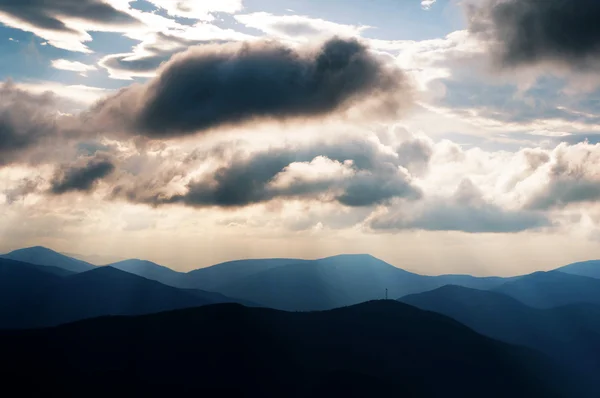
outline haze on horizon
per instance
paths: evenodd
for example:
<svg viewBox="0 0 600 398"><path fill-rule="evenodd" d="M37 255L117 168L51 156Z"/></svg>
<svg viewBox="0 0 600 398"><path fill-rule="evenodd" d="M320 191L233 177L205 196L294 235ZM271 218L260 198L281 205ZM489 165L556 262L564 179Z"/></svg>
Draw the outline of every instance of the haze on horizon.
<svg viewBox="0 0 600 398"><path fill-rule="evenodd" d="M61 252L150 260L183 271L234 259L275 257L318 258L344 253L368 253L401 268L425 274L518 275L600 257L600 135L599 113L600 5L592 0L572 0L573 7L563 8L564 1L502 0L375 0L367 8L362 1L232 0L205 1L123 0L73 0L57 3L35 0L25 5L17 0L0 4L0 119L0 253L39 244ZM535 33L523 21L535 21Z"/></svg>

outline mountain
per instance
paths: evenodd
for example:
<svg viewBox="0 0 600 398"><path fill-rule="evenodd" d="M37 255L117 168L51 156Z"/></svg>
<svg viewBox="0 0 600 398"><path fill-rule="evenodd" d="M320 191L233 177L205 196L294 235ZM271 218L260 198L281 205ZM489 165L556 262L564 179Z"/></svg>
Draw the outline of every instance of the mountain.
<svg viewBox="0 0 600 398"><path fill-rule="evenodd" d="M561 267L555 270L561 272L576 275L590 277L600 279L600 260L589 260L591 261L586 261L574 263Z"/></svg>
<svg viewBox="0 0 600 398"><path fill-rule="evenodd" d="M24 318L28 316L26 309L30 307L32 292L44 291L60 281L62 276L73 274L68 271L62 269L49 266L43 266L25 263L7 259L0 258L0 327L22 324Z"/></svg>
<svg viewBox="0 0 600 398"><path fill-rule="evenodd" d="M553 397L570 396L565 380L542 354L485 337L447 317L390 300L370 302L324 312L296 313L260 308L249 308L234 304L223 304L135 317L104 317L48 329L0 332L0 351L9 366L3 372L4 388L18 386L20 393L34 395L53 393L67 395L93 390L95 394L178 395L219 395L277 397L331 397L400 396L423 397L455 396L466 397ZM21 383L22 375L36 375L36 383Z"/></svg>
<svg viewBox="0 0 600 398"><path fill-rule="evenodd" d="M597 379L596 375L600 374L600 358L597 353L600 352L600 306L589 304L576 304L548 309L539 309L530 307L512 298L496 292L476 290L457 286L446 286L432 291L402 297L400 301L425 310L433 311L449 316L483 334L510 343L526 346L543 352L577 372L591 382ZM595 386L600 391L600 382Z"/></svg>
<svg viewBox="0 0 600 398"><path fill-rule="evenodd" d="M61 276L65 276L72 275L75 273L65 269L57 267L33 264L4 258L0 256L0 265L4 268L5 272L19 272L19 269L24 272L29 272L23 270L34 270L40 273L45 275L49 274L61 277Z"/></svg>
<svg viewBox="0 0 600 398"><path fill-rule="evenodd" d="M388 292L388 297L399 297L407 294L432 290L451 281L461 282L467 285L490 287L498 286L508 279L498 278L478 278L458 275L440 276L423 276L400 269L369 255L341 255L326 258L282 265L258 272L220 287L219 291L229 296L242 298L261 303L270 307L285 310L324 310L385 297L386 288Z"/></svg>
<svg viewBox="0 0 600 398"><path fill-rule="evenodd" d="M58 267L73 272L83 272L95 268L95 266L89 263L66 256L44 247L38 246L20 249L19 249L0 256L2 258L14 260L38 265Z"/></svg>
<svg viewBox="0 0 600 398"><path fill-rule="evenodd" d="M420 275L403 270L367 254L348 254L335 256L314 260L290 259L262 259L240 260L223 263L192 271L188 273L190 284L197 288L208 290L219 291L234 284L241 284L244 279L264 272L267 276L269 271L289 266L291 270L302 265L307 265L312 269L318 266L338 267L343 266L345 271L350 273L379 272L384 273L376 278L382 282L378 284L376 296L371 295L365 296L367 300L381 297L385 290L385 278L393 274L395 279L407 279L402 282L404 295L411 286L423 286L419 288L415 287L415 291L422 291L452 283L476 288L487 289L499 286L512 278L488 277L475 277L468 275L452 275L430 276ZM395 286L389 286L391 290Z"/></svg>
<svg viewBox="0 0 600 398"><path fill-rule="evenodd" d="M540 308L550 308L569 304L582 303L600 304L600 280L592 278L564 273L556 271L548 272L537 272L506 283L492 290L505 294L516 299L529 306Z"/></svg>
<svg viewBox="0 0 600 398"><path fill-rule="evenodd" d="M288 259L275 258L271 259L254 259L230 261L191 271L187 273L189 286L193 286L198 289L213 291L218 291L223 286L257 273L289 264L310 262L308 260Z"/></svg>
<svg viewBox="0 0 600 398"><path fill-rule="evenodd" d="M319 310L354 304L384 297L387 288L390 297L397 297L412 293L430 290L449 283L484 289L496 287L511 279L494 277L480 278L464 275L423 276L400 269L369 255L340 255L314 260L286 259L258 259L231 261L185 273L179 272L152 262L133 258L108 265L112 267L177 288L219 292L246 304L257 303L275 308L290 310ZM35 247L14 251L4 256L8 258L21 258L36 264L53 265L79 272L96 268L91 264L59 254L49 249Z"/></svg>
<svg viewBox="0 0 600 398"><path fill-rule="evenodd" d="M191 288L196 287L193 282L186 273L177 272L169 268L149 261L137 259L131 259L109 264L108 266L130 273L149 279L157 281L170 286L185 288Z"/></svg>
<svg viewBox="0 0 600 398"><path fill-rule="evenodd" d="M80 260L87 262L93 265L99 266L104 265L109 265L112 263L118 262L126 260L126 258L111 255L107 255L91 254L86 255L77 253L61 252L63 255Z"/></svg>
<svg viewBox="0 0 600 398"><path fill-rule="evenodd" d="M78 320L100 316L125 314L129 315L153 313L168 310L200 306L209 304L238 301L216 293L178 289L110 267L99 267L89 271L62 277L41 270L46 266L31 266L17 262L0 267L2 293L0 295L4 304L0 313L0 328L24 328L50 326Z"/></svg>

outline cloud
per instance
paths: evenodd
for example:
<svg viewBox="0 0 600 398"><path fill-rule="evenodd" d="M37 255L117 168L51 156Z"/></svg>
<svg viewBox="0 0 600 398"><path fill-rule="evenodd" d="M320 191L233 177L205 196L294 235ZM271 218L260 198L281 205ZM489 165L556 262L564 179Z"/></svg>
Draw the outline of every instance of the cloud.
<svg viewBox="0 0 600 398"><path fill-rule="evenodd" d="M57 122L59 118L55 110L55 97L49 92L37 95L17 88L12 82L8 81L0 85L0 167L11 163L24 161L26 151L45 142L50 143L59 136L59 128Z"/></svg>
<svg viewBox="0 0 600 398"><path fill-rule="evenodd" d="M45 93L53 93L48 95L54 97L54 102L53 106L58 110L64 112L71 112L77 110L87 109L90 105L112 93L112 90L98 87L82 85L71 85L50 81L39 81L37 82L21 82L13 84L15 88L20 89L33 95L41 95Z"/></svg>
<svg viewBox="0 0 600 398"><path fill-rule="evenodd" d="M417 230L440 231L460 231L470 233L513 233L550 226L550 222L544 213L530 211L516 210L508 210L484 200L481 192L470 180L465 179L459 185L454 195L450 198L431 199L402 208L390 211L372 218L368 224L373 230Z"/></svg>
<svg viewBox="0 0 600 398"><path fill-rule="evenodd" d="M409 104L411 92L407 78L401 70L384 62L356 40L334 38L315 49L296 50L271 41L199 46L177 55L162 67L157 77L142 85L133 85L106 99L90 110L91 123L105 129L117 129L128 128L131 132L157 138L164 138L187 135L225 126L238 125L262 119L284 120L294 118L314 118L345 111L359 105L370 106L369 111L396 115Z"/></svg>
<svg viewBox="0 0 600 398"><path fill-rule="evenodd" d="M24 198L28 195L34 193L38 191L39 187L43 182L43 180L40 176L36 178L25 178L20 181L16 186L9 188L3 191L6 198L6 202L11 205L20 199Z"/></svg>
<svg viewBox="0 0 600 398"><path fill-rule="evenodd" d="M600 51L600 27L597 22L600 17L600 3L595 0L484 0L470 3L468 7L469 27L470 31L491 42L499 64L507 67L536 64L548 61L579 68L597 68Z"/></svg>
<svg viewBox="0 0 600 398"><path fill-rule="evenodd" d="M51 186L50 190L53 195L61 195L65 193L75 191L86 192L90 192L98 181L108 176L115 170L115 166L110 160L101 158L93 158L81 163L60 168L55 174L51 182Z"/></svg>
<svg viewBox="0 0 600 398"><path fill-rule="evenodd" d="M156 6L165 10L170 15L176 17L181 17L199 20L209 21L214 19L213 13L227 13L231 14L239 11L243 9L242 0L180 0L176 1L170 0L147 0Z"/></svg>
<svg viewBox="0 0 600 398"><path fill-rule="evenodd" d="M400 165L401 161L396 154L383 151L374 142L354 140L342 141L331 143L316 143L306 146L296 146L276 148L249 153L236 153L227 157L224 164L191 179L185 184L183 193L168 193L172 179L181 175L180 170L165 174L163 180L144 181L138 178L134 181L120 183L113 190L113 196L131 201L155 206L167 204L181 204L194 207L210 207L237 208L259 203L266 203L279 198L291 198L329 202L337 202L350 207L360 207L386 203L395 198L402 197L415 200L421 197L421 191L412 184L411 177ZM201 159L211 158L210 154L201 157ZM223 156L219 148L216 156Z"/></svg>
<svg viewBox="0 0 600 398"><path fill-rule="evenodd" d="M357 37L370 26L341 24L321 19L298 15L275 15L265 12L257 12L249 14L240 14L233 16L237 21L248 27L260 30L270 36L288 40L299 41L305 41L317 38L329 37L336 35L343 37Z"/></svg>
<svg viewBox="0 0 600 398"><path fill-rule="evenodd" d="M435 4L437 0L422 0L421 3L421 5L424 10L430 10L434 3Z"/></svg>
<svg viewBox="0 0 600 398"><path fill-rule="evenodd" d="M600 161L600 145L590 145L584 143L571 146L564 144L559 145L554 151L554 161L548 165L548 171L545 180L541 186L531 197L525 207L532 209L544 210L560 208L575 204L596 202L600 200L600 171L597 166Z"/></svg>
<svg viewBox="0 0 600 398"><path fill-rule="evenodd" d="M97 69L95 66L86 64L76 61L71 61L64 59L55 59L57 60L52 60L51 64L54 68L62 70L84 73L88 71L92 71Z"/></svg>
<svg viewBox="0 0 600 398"><path fill-rule="evenodd" d="M132 51L127 53L111 54L104 57L99 61L99 65L107 70L110 77L116 79L131 80L135 77L154 77L158 68L176 54L186 50L193 46L218 43L225 43L235 41L251 40L255 37L228 29L224 29L208 23L203 23L183 29L167 29L161 32L147 33L143 35L143 41L134 47Z"/></svg>
<svg viewBox="0 0 600 398"><path fill-rule="evenodd" d="M30 0L26 1L18 0L3 0L0 4L0 21L8 26L30 32L48 41L53 46L70 51L91 52L82 42L92 40L86 30L104 30L108 29L117 30L132 26L138 25L139 21L123 10L115 8L114 4L99 0L66 0L58 1Z"/></svg>
<svg viewBox="0 0 600 398"><path fill-rule="evenodd" d="M419 104L432 115L425 119L428 124L420 128L433 134L449 130L471 130L472 134L485 135L492 133L530 134L535 133L558 136L581 131L594 131L598 130L597 101L599 93L600 75L592 76L592 71L574 74L567 70L553 65L506 69L490 68L490 55L489 40L467 31L456 31L443 38L409 43L398 57L399 65L409 73L420 89ZM436 117L448 121L448 126L440 123L434 127L430 121ZM529 137L523 145L531 145L535 139L538 143L542 138Z"/></svg>
<svg viewBox="0 0 600 398"><path fill-rule="evenodd" d="M407 168L409 172L414 175L421 176L427 172L429 163L433 154L433 143L424 137L414 137L416 138L403 141L398 147L396 151L402 162L403 166Z"/></svg>

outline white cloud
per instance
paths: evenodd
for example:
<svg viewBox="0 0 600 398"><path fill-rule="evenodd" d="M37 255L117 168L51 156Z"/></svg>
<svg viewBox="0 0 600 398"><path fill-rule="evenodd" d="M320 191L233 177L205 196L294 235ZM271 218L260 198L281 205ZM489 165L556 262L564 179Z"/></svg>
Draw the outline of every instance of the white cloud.
<svg viewBox="0 0 600 398"><path fill-rule="evenodd" d="M422 8L425 10L429 10L437 0L422 0L421 3Z"/></svg>
<svg viewBox="0 0 600 398"><path fill-rule="evenodd" d="M89 106L99 99L109 94L112 90L103 88L83 85L70 85L49 81L38 81L36 82L20 82L16 83L16 87L36 94L40 94L46 92L52 92L62 100L72 104L71 106L77 106L77 109L72 110L80 110Z"/></svg>
<svg viewBox="0 0 600 398"><path fill-rule="evenodd" d="M45 43L64 50L86 53L92 52L86 44L92 40L91 32L108 32L121 33L131 38L142 41L150 34L172 29L188 30L188 25L179 24L173 17L184 17L206 22L213 19L213 12L233 13L243 9L241 0L201 0L150 0L154 5L165 10L170 17L164 17L153 12L147 12L131 7L131 0L78 0L82 3L75 6L69 2L65 3L36 0L31 4L26 4L20 7L3 7L0 3L0 22L10 27L30 32L45 40ZM94 8L102 7L103 12L100 16L93 13ZM88 12L86 6L92 10Z"/></svg>
<svg viewBox="0 0 600 398"><path fill-rule="evenodd" d="M257 12L250 14L243 14L234 16L237 21L248 27L257 29L268 35L282 39L294 41L306 41L316 38L328 37L333 35L337 35L347 37L355 37L360 36L363 31L371 27L363 25L352 25L336 23L322 19L299 15L275 15L265 12Z"/></svg>
<svg viewBox="0 0 600 398"><path fill-rule="evenodd" d="M95 66L86 64L76 61L71 61L64 59L58 59L50 61L53 68L63 70L84 73L88 71L92 71L97 69Z"/></svg>
<svg viewBox="0 0 600 398"><path fill-rule="evenodd" d="M242 0L149 0L149 2L160 8L164 9L170 16L181 17L200 20L209 21L214 18L212 14L217 13L234 13L240 11L243 7Z"/></svg>

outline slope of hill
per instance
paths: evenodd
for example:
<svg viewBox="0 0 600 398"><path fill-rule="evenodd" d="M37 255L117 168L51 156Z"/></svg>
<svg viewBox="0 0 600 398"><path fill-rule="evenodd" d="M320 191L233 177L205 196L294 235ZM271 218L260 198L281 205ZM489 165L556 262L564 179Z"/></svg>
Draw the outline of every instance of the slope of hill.
<svg viewBox="0 0 600 398"><path fill-rule="evenodd" d="M321 310L355 304L370 300L384 298L387 288L389 297L398 297L403 295L431 290L454 281L472 286L494 287L506 281L502 278L479 278L463 275L422 276L400 269L369 255L341 255L321 259L283 265L259 272L220 287L219 291L229 296L242 298L264 304L272 308L287 310Z"/></svg>
<svg viewBox="0 0 600 398"><path fill-rule="evenodd" d="M75 272L83 272L95 268L95 266L87 262L75 259L56 252L50 249L39 246L32 247L15 250L9 253L0 256L0 257L13 260L34 264L46 266L52 266Z"/></svg>
<svg viewBox="0 0 600 398"><path fill-rule="evenodd" d="M589 304L576 304L548 309L538 309L527 306L512 298L496 292L471 289L457 286L446 286L432 291L406 296L398 300L425 310L433 311L449 316L483 334L510 343L526 346L542 351L585 377L589 382L593 382L600 370L600 306ZM600 387L600 382L595 386Z"/></svg>
<svg viewBox="0 0 600 398"><path fill-rule="evenodd" d="M569 396L561 378L542 355L528 349L501 343L478 334L450 318L392 301L378 301L324 312L292 313L225 304L137 317L106 317L48 329L0 333L0 351L10 367L5 371L5 388L18 383L20 392L34 394L39 392L65 394L93 389L95 393L110 394L120 393L186 395L233 394L237 396L299 397L310 396L403 396L426 397L452 396L469 397L504 397L508 396L549 397ZM36 374L36 383L19 383L16 376Z"/></svg>
<svg viewBox="0 0 600 398"><path fill-rule="evenodd" d="M179 272L149 261L133 259L108 264L115 268L177 288L219 292L230 297L238 297L247 304L258 303L275 308L294 310L308 310L327 309L384 297L387 288L390 298L425 291L451 283L474 288L487 289L494 288L511 279L494 277L481 278L465 275L422 276L400 269L369 255L339 255L315 260L279 259L258 259L231 261L185 273ZM94 269L95 266L41 247L33 247L8 253L5 258L21 258L33 263L56 266L78 272Z"/></svg>
<svg viewBox="0 0 600 398"><path fill-rule="evenodd" d="M0 328L24 328L48 326L99 316L125 314L129 315L153 313L163 311L226 302L239 302L217 293L178 289L110 267L99 267L93 270L64 277L61 277L42 271L46 266L31 266L27 264L14 262L3 267L0 263L0 285L2 302L0 316Z"/></svg>
<svg viewBox="0 0 600 398"><path fill-rule="evenodd" d="M86 254L88 255L78 253L64 252L60 252L60 254L76 259L87 262L93 265L100 266L105 265L109 265L112 263L123 261L128 259L118 256L109 255L91 254Z"/></svg>
<svg viewBox="0 0 600 398"><path fill-rule="evenodd" d="M149 261L137 259L131 259L109 264L108 266L127 272L149 279L157 281L170 286L185 288L192 288L196 287L191 279L186 276L189 276L185 273L175 271L170 268Z"/></svg>
<svg viewBox="0 0 600 398"><path fill-rule="evenodd" d="M30 270L34 270L38 271L43 274L49 274L60 277L65 276L73 275L75 273L62 268L52 266L38 265L10 259L0 257L0 266L3 266L5 268L4 272L19 272L19 266L23 272L28 272L22 269Z"/></svg>
<svg viewBox="0 0 600 398"><path fill-rule="evenodd" d="M0 328L9 326L22 324L23 320L28 316L26 309L30 307L32 292L44 291L55 284L59 282L61 278L60 273L71 274L67 271L53 267L36 265L0 258Z"/></svg>
<svg viewBox="0 0 600 398"><path fill-rule="evenodd" d="M282 259L274 258L272 259L254 259L230 261L191 271L187 273L190 285L198 289L213 291L218 291L225 285L233 283L239 280L254 274L289 264L296 263L310 262L309 260L287 259Z"/></svg>
<svg viewBox="0 0 600 398"><path fill-rule="evenodd" d="M589 260L591 261L586 261L574 263L561 267L555 270L561 272L576 275L590 277L600 279L600 260Z"/></svg>
<svg viewBox="0 0 600 398"><path fill-rule="evenodd" d="M569 304L580 303L585 303L600 304L600 280L582 276L568 274L556 271L548 272L537 272L506 283L492 290L505 294L514 298L529 306L540 308L550 308Z"/></svg>
<svg viewBox="0 0 600 398"><path fill-rule="evenodd" d="M488 277L475 277L468 275L453 275L425 276L409 272L391 265L370 255L362 254L339 255L315 260L287 259L263 259L241 260L224 263L188 272L188 281L179 287L194 287L200 289L227 292L235 285L239 286L249 283L260 284L258 274L262 274L268 281L272 271L275 275L287 273L280 268L291 266L287 269L293 274L303 273L310 277L300 284L318 290L324 285L329 285L350 282L353 286L343 287L343 289L352 289L356 287L354 283L358 275L365 276L372 281L364 286L370 286L369 291L361 294L364 300L344 301L344 305L383 297L386 287L390 293L399 295L428 290L448 284L457 284L473 288L488 289L498 286L514 278ZM337 274L333 280L315 280L314 269L322 268L327 269L337 269L344 272L347 276ZM297 268L304 265L308 266L306 270L300 272ZM246 286L245 290L252 291L252 286ZM311 286L311 277L316 284ZM330 294L337 295L336 291ZM378 283L373 283L376 279Z"/></svg>

